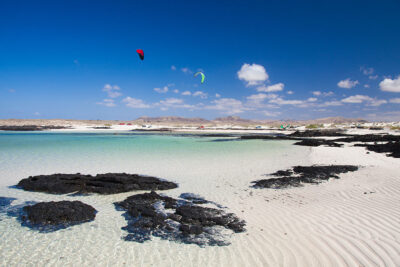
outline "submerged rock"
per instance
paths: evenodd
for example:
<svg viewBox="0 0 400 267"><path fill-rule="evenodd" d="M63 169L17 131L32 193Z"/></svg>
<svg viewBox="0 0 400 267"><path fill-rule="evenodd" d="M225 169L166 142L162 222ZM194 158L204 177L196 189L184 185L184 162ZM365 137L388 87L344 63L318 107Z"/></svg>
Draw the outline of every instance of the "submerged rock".
<svg viewBox="0 0 400 267"><path fill-rule="evenodd" d="M278 171L269 175L273 176L277 176L280 178L274 178L258 180L251 183L254 183L253 187L258 188L267 188L280 189L290 187L297 187L302 186L303 183L308 183L317 184L330 178L338 179L340 177L336 174L345 173L351 171L356 171L358 168L358 166L348 165L330 165L322 166L315 165L311 166L296 166L291 169Z"/></svg>
<svg viewBox="0 0 400 267"><path fill-rule="evenodd" d="M223 233L222 229L229 229L236 233L245 231L245 222L241 220L231 213L226 213L222 210L218 209L199 206L184 200L175 199L170 197L159 195L153 191L149 193L140 194L129 197L121 202L114 203L117 209L126 211L124 215L129 224L122 229L129 231L125 239L126 240L141 242L151 239L151 236L156 236L168 240L186 243L192 243L200 246L209 245L227 245L227 235Z"/></svg>
<svg viewBox="0 0 400 267"><path fill-rule="evenodd" d="M8 210L11 205L11 203L15 200L16 200L15 198L5 197L1 197L0 195L0 214L4 213Z"/></svg>
<svg viewBox="0 0 400 267"><path fill-rule="evenodd" d="M41 231L62 229L70 226L94 220L97 212L93 207L79 201L61 201L57 202L42 202L29 206L25 206L22 210L27 214L20 217L24 225Z"/></svg>
<svg viewBox="0 0 400 267"><path fill-rule="evenodd" d="M27 191L44 192L54 194L63 194L76 192L80 194L92 193L105 194L112 194L138 190L164 190L176 188L177 184L157 178L148 176L143 176L135 174L115 173L98 174L95 176L78 174L59 174L47 175L31 176L20 181L17 186Z"/></svg>

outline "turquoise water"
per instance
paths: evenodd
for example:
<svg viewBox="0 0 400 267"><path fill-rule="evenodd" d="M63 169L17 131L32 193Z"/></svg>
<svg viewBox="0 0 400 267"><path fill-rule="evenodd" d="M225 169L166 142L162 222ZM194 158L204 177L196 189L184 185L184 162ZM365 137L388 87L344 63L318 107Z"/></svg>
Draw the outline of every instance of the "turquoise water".
<svg viewBox="0 0 400 267"><path fill-rule="evenodd" d="M126 223L120 212L115 210L113 203L124 199L135 192L104 196L99 195L83 196L53 195L43 193L27 192L13 187L18 181L31 175L59 173L79 173L93 174L109 172L125 172L156 176L178 183L178 188L162 192L174 198L185 192L198 194L211 201L218 203L247 220L242 211L247 208L251 181L263 178L265 174L295 165L308 164L309 147L293 146L293 141L269 141L257 140L235 141L213 141L220 138L120 133L116 135L108 133L11 132L0 132L0 196L16 198L12 205L18 205L30 201L80 200L94 207L98 212L94 221L51 233L43 234L22 226L15 217L0 214L0 266L41 266L45 265L68 266L124 266L127 261L133 266L188 266L203 258L229 258L242 242L238 241L227 248L212 248L202 249L193 245L189 246L158 239L143 243L127 242L121 238L127 234L121 229ZM247 241L248 236L244 234L236 237ZM254 227L249 223L250 230Z"/></svg>
<svg viewBox="0 0 400 267"><path fill-rule="evenodd" d="M164 176L169 174L171 169L183 170L187 168L201 166L200 172L212 168L219 168L216 165L236 160L244 164L250 160L261 157L273 159L289 150L296 151L291 142L285 141L265 141L261 140L239 141L213 142L222 138L161 135L118 133L73 133L31 132L21 133L11 132L1 132L0 137L0 185L10 185L9 180L14 180L15 176L25 176L58 172L70 172L95 173L113 171L119 172L124 171L133 171Z"/></svg>

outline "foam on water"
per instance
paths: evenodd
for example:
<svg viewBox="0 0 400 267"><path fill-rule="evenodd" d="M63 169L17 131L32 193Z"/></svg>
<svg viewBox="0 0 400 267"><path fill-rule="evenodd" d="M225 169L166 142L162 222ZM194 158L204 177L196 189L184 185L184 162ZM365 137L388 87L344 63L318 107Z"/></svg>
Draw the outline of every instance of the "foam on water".
<svg viewBox="0 0 400 267"><path fill-rule="evenodd" d="M200 263L199 255L211 257L216 253L221 257L234 257L233 252L239 241L233 237L231 245L225 248L215 247L201 248L195 245L180 244L156 238L143 243L127 242L122 238L127 235L122 228L127 225L121 211L116 210L113 203L124 199L134 193L102 196L98 195L80 196L54 195L23 191L13 187L18 181L31 175L59 173L76 173L95 174L109 172L122 172L143 174L163 178L180 184L177 189L162 191L168 196L177 197L182 193L193 193L226 207L228 211L236 213L242 219L247 220L240 213L241 206L249 192L250 182L262 178L264 174L288 168L294 165L308 164L308 147L292 146L293 141L266 141L260 140L213 142L216 138L181 137L173 136L128 134L124 135L77 133L0 133L0 197L15 198L10 205L19 205L29 201L39 202L44 201L79 200L94 207L98 212L94 221L49 233L41 233L22 226L17 219L4 213L0 214L0 246L0 266L21 265L114 265L180 265Z"/></svg>

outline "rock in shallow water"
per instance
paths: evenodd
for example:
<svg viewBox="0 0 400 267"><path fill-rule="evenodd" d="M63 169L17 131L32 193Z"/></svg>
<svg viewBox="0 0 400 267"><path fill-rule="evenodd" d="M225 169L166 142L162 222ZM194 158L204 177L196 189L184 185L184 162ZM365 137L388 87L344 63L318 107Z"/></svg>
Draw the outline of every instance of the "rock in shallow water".
<svg viewBox="0 0 400 267"><path fill-rule="evenodd" d="M52 230L56 230L68 227L74 225L94 220L97 212L93 207L79 201L61 201L57 202L41 202L30 206L26 206L22 209L27 214L20 217L24 225L41 231Z"/></svg>
<svg viewBox="0 0 400 267"><path fill-rule="evenodd" d="M321 182L330 178L334 178L338 179L337 174L344 173L351 171L356 171L358 168L358 166L348 165L331 165L321 166L316 165L312 166L296 166L292 169L286 170L281 170L269 175L274 176L278 176L279 178L264 179L252 182L254 183L253 187L258 188L267 188L278 189L290 187L297 187L302 186L302 183L310 183L317 184Z"/></svg>
<svg viewBox="0 0 400 267"><path fill-rule="evenodd" d="M90 193L107 194L112 194L138 190L164 190L176 188L177 184L157 178L148 176L143 176L135 174L115 173L98 174L95 176L78 174L59 174L47 175L31 176L20 181L17 186L27 191L44 192L54 194L63 194L76 192L82 194Z"/></svg>
<svg viewBox="0 0 400 267"><path fill-rule="evenodd" d="M151 239L151 236L156 236L168 240L186 243L196 244L200 246L211 245L228 245L228 236L224 230L228 229L237 233L245 231L245 222L241 220L231 213L226 213L222 210L218 209L198 206L187 201L159 195L153 191L150 193L140 194L129 197L123 201L115 203L116 208L121 210L126 211L124 215L129 224L122 229L129 231L125 239L126 240L141 242Z"/></svg>

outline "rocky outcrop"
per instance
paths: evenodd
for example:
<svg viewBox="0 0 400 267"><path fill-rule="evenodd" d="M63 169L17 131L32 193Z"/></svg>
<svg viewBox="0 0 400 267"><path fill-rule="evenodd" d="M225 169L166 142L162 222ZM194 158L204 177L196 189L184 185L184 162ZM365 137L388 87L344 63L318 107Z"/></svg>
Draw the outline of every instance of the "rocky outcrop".
<svg viewBox="0 0 400 267"><path fill-rule="evenodd" d="M336 174L345 173L351 171L355 171L359 168L357 166L349 165L328 165L324 166L315 165L311 166L296 166L291 169L285 170L281 170L269 175L277 177L277 178L264 179L252 182L254 183L253 187L258 188L265 188L280 189L290 187L297 187L301 186L306 183L318 184L331 178L337 179L340 177Z"/></svg>
<svg viewBox="0 0 400 267"><path fill-rule="evenodd" d="M332 147L340 147L343 145L341 144L335 143L334 141L321 139L303 139L302 141L294 143L294 145L309 146L319 146L324 145Z"/></svg>
<svg viewBox="0 0 400 267"><path fill-rule="evenodd" d="M373 151L379 153L387 153L387 156L391 157L400 158L400 142L387 142L389 143L381 144L356 144L353 146L362 146L371 151Z"/></svg>
<svg viewBox="0 0 400 267"><path fill-rule="evenodd" d="M23 125L21 126L0 126L0 130L7 131L39 131L55 129L67 129L70 127L60 126L47 126L29 125Z"/></svg>
<svg viewBox="0 0 400 267"><path fill-rule="evenodd" d="M29 226L32 228L40 230L46 230L46 226L54 229L53 227L63 228L82 223L92 221L95 219L96 214L96 210L91 206L86 204L79 201L61 201L57 202L42 202L29 206L24 206L23 211L27 214L20 217L25 226Z"/></svg>
<svg viewBox="0 0 400 267"><path fill-rule="evenodd" d="M193 203L206 203L206 200L200 202L198 197L189 197L190 201L182 200L160 195L153 191L149 193L140 194L129 197L123 201L115 203L117 209L125 211L124 215L129 224L122 229L129 231L125 239L126 240L141 242L151 239L151 236L157 236L168 240L186 243L192 243L200 246L211 245L225 245L229 244L226 234L221 233L223 228L229 229L236 233L245 231L245 222L241 220L231 213L226 213L220 209L199 206Z"/></svg>
<svg viewBox="0 0 400 267"><path fill-rule="evenodd" d="M177 184L154 177L137 175L138 174L114 173L98 174L95 176L78 174L57 174L47 175L31 176L20 181L17 186L27 191L44 192L54 194L63 194L72 193L85 194L89 193L108 194L112 194L140 190L164 190L176 188Z"/></svg>
<svg viewBox="0 0 400 267"><path fill-rule="evenodd" d="M325 137L344 136L348 136L342 130L332 129L328 129L324 130L311 130L301 131L297 131L287 136L294 137Z"/></svg>

